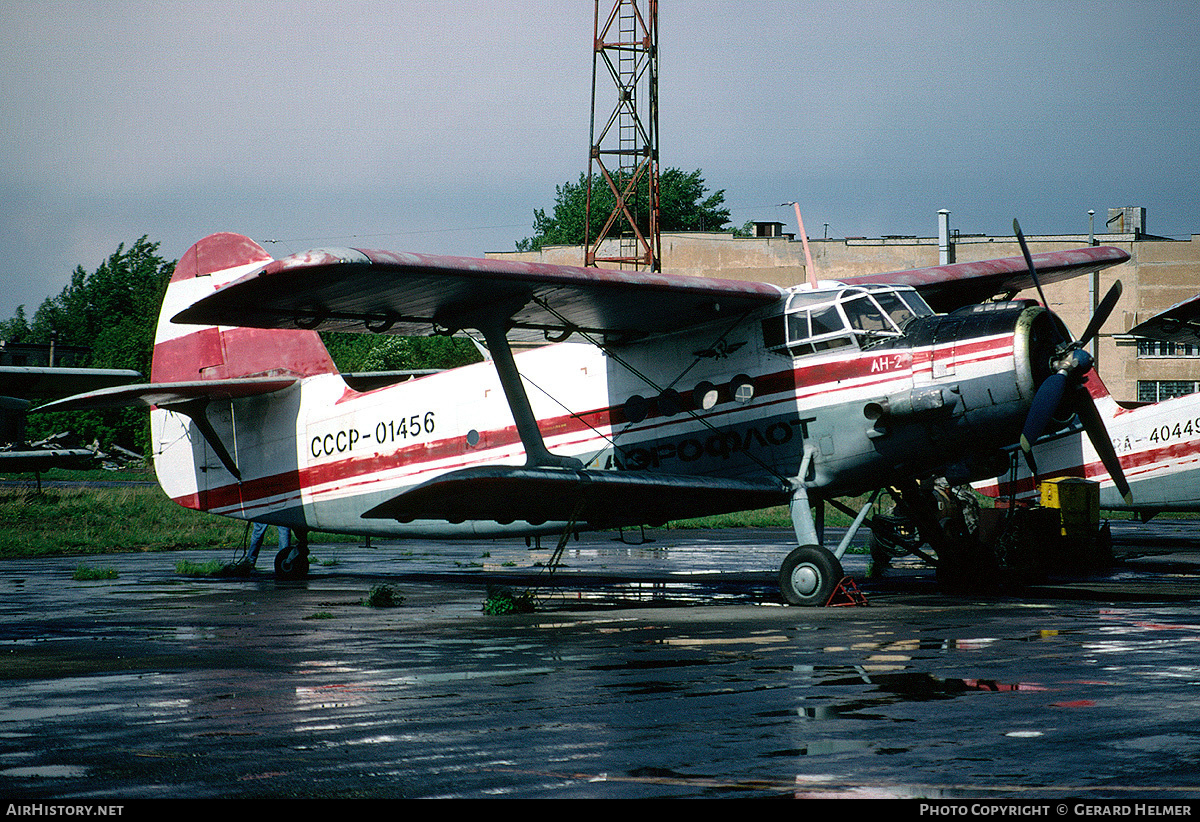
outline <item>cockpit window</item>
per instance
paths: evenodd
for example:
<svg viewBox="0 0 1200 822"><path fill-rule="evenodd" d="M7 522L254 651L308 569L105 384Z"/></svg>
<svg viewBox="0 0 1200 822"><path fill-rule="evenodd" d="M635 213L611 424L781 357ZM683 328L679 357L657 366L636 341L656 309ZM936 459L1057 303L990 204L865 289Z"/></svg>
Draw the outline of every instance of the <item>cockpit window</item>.
<svg viewBox="0 0 1200 822"><path fill-rule="evenodd" d="M908 321L916 316L910 306L895 293L884 292L877 295L878 303L888 315L897 328L902 330Z"/></svg>
<svg viewBox="0 0 1200 822"><path fill-rule="evenodd" d="M896 330L882 312L879 307L870 297L864 296L846 302L843 306L851 327L863 332L872 333L892 332Z"/></svg>
<svg viewBox="0 0 1200 822"><path fill-rule="evenodd" d="M849 345L867 346L883 337L894 337L902 334L904 326L915 317L934 313L912 288L867 285L793 291L789 296L784 316L777 315L763 320L763 341L770 350L797 356Z"/></svg>

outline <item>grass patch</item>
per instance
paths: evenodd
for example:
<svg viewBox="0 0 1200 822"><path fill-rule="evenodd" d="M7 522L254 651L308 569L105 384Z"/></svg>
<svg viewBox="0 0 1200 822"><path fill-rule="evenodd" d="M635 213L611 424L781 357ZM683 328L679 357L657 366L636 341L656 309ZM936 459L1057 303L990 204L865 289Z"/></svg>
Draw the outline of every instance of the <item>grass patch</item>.
<svg viewBox="0 0 1200 822"><path fill-rule="evenodd" d="M782 505L757 510L732 513L671 522L666 527L670 529L706 528L767 527L793 528L789 506ZM824 524L828 527L848 527L854 518L826 503L824 515ZM854 498L839 498L839 502L854 510L860 509L869 498L869 494Z"/></svg>
<svg viewBox="0 0 1200 822"><path fill-rule="evenodd" d="M152 469L144 468L124 468L117 470L55 468L41 473L41 479L44 483L63 482L93 482L116 483L156 483L156 477ZM37 473L0 473L0 480L26 482L31 486L36 486L38 479Z"/></svg>
<svg viewBox="0 0 1200 822"><path fill-rule="evenodd" d="M515 593L508 587L489 586L487 597L483 606L484 613L490 615L504 615L518 613L532 613L535 609L533 594L529 592Z"/></svg>
<svg viewBox="0 0 1200 822"><path fill-rule="evenodd" d="M107 487L48 487L39 493L33 486L0 488L0 558L96 555L115 553L190 550L231 549L242 545L248 539L247 522L185 508L171 501L156 484L146 485L154 476L143 472L47 472L44 481L54 474L57 480L111 482L118 475L120 484ZM311 542L356 542L361 537L310 533ZM274 543L275 528L269 529L267 543Z"/></svg>
<svg viewBox="0 0 1200 822"><path fill-rule="evenodd" d="M106 487L49 487L37 493L30 475L0 475L29 482L21 487L0 488L0 558L103 555L111 553L192 550L233 550L244 544L248 537L246 522L183 508L170 500L153 481L153 474L145 471L55 471L43 475L44 481L100 481L117 484ZM791 519L786 505L766 509L672 522L667 529L791 528ZM844 528L851 518L829 505L825 506L825 525ZM362 537L312 532L310 542L360 542ZM1103 519L1126 519L1133 516L1127 512L1100 512ZM1194 519L1196 514L1168 513L1160 518ZM858 508L866 498L842 500L852 509ZM397 545L396 558L415 556ZM215 574L189 569L180 573L210 576ZM274 542L275 528L268 530L268 545ZM482 562L471 562L461 567L482 567ZM336 565L336 557L321 564ZM990 507L990 499L981 502Z"/></svg>
<svg viewBox="0 0 1200 822"><path fill-rule="evenodd" d="M199 563L188 560L181 560L176 563L176 571L179 575L191 577L216 577L225 575L228 564L219 560L212 560L207 562Z"/></svg>
<svg viewBox="0 0 1200 822"><path fill-rule="evenodd" d="M100 554L124 552L222 548L240 544L245 528L245 523L183 508L170 501L156 485L108 488L57 488L38 493L20 489L0 489L0 558Z"/></svg>
<svg viewBox="0 0 1200 822"><path fill-rule="evenodd" d="M731 513L670 522L665 527L669 529L700 529L746 527L792 527L788 506L776 506L769 508L752 511ZM827 523L832 525L831 518L827 515ZM833 512L840 516L840 512Z"/></svg>
<svg viewBox="0 0 1200 822"><path fill-rule="evenodd" d="M76 581L90 581L109 580L118 578L118 573L115 568L107 567L92 567L85 565L78 565L71 578Z"/></svg>
<svg viewBox="0 0 1200 822"><path fill-rule="evenodd" d="M381 584L373 587L368 596L364 601L366 606L378 608L397 607L404 602L405 597L399 594L392 585Z"/></svg>

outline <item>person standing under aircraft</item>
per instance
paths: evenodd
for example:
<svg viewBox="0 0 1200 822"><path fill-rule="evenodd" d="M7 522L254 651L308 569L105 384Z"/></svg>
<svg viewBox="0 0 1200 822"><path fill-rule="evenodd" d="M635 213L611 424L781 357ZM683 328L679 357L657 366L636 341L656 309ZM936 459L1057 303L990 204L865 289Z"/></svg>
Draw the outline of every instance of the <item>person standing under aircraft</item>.
<svg viewBox="0 0 1200 822"><path fill-rule="evenodd" d="M250 567L254 567L269 524L258 522L254 522L247 556L245 561ZM281 551L285 550L290 547L291 530L284 526L278 526L278 532L279 546Z"/></svg>

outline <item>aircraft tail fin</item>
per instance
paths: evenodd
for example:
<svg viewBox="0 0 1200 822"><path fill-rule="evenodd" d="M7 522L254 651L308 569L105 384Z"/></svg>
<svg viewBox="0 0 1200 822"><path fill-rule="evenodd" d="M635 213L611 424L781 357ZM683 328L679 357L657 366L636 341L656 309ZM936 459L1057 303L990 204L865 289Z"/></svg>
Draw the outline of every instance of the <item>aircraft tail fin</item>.
<svg viewBox="0 0 1200 822"><path fill-rule="evenodd" d="M300 329L270 330L236 327L183 325L170 320L182 310L218 288L271 262L273 258L253 240L232 232L209 235L191 247L178 262L164 298L156 333L151 372L151 383L163 383L287 376L298 377L337 372L336 368L317 332Z"/></svg>

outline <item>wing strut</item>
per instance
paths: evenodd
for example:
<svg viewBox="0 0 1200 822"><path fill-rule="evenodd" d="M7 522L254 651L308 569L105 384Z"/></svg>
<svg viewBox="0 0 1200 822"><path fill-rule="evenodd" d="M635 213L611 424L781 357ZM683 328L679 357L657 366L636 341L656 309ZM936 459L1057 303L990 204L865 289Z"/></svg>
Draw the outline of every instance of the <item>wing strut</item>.
<svg viewBox="0 0 1200 822"><path fill-rule="evenodd" d="M486 318L479 314L472 323L483 335L490 352L527 457L526 467L555 467L581 469L584 463L575 458L552 454L547 448L533 412L507 338L507 317L494 316Z"/></svg>

